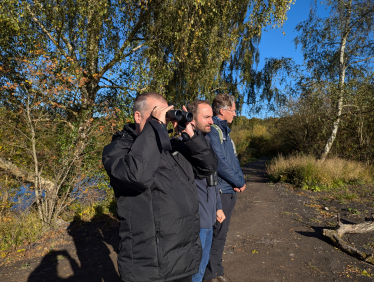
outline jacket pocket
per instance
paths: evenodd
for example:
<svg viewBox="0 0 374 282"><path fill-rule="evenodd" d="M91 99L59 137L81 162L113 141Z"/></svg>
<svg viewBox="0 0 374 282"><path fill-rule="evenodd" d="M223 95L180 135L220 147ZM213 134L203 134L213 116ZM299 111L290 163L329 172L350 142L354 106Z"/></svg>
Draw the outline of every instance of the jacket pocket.
<svg viewBox="0 0 374 282"><path fill-rule="evenodd" d="M133 259L133 242L132 233L131 218L129 198L125 197L120 197L117 202L117 213L120 220L119 225L119 235L120 239L118 249L118 253L124 257L129 259Z"/></svg>
<svg viewBox="0 0 374 282"><path fill-rule="evenodd" d="M120 240L118 248L118 252L122 257L130 259L133 259L133 254L132 247L133 241L131 231L129 226L126 220L124 219L120 221L119 232L119 234Z"/></svg>

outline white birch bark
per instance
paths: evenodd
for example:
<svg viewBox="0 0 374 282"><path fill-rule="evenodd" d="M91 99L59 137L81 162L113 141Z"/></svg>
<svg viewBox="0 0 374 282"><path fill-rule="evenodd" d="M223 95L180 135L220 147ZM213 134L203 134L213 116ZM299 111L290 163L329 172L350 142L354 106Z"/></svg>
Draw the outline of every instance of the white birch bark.
<svg viewBox="0 0 374 282"><path fill-rule="evenodd" d="M345 20L344 29L342 33L342 37L339 50L339 71L338 94L338 98L336 106L336 111L337 113L334 121L332 126L330 135L324 146L323 150L320 155L319 160L323 162L326 158L329 153L337 134L340 122L343 107L344 91L346 64L345 57L344 59L346 44L347 40L350 30L349 26L351 17L351 12L352 0L348 4L347 12L345 16Z"/></svg>

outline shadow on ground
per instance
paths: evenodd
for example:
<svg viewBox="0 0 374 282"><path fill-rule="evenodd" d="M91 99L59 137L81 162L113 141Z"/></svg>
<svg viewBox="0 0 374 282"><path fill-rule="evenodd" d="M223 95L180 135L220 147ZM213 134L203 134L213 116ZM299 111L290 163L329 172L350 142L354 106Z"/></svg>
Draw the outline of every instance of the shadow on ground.
<svg viewBox="0 0 374 282"><path fill-rule="evenodd" d="M28 282L45 281L57 282L76 281L118 281L119 277L116 270L116 258L113 254L117 250L118 242L118 224L116 220L106 215L96 216L91 222L87 222L76 220L71 223L67 230L74 244L67 244L65 249L52 251L45 255L36 269L28 277Z"/></svg>

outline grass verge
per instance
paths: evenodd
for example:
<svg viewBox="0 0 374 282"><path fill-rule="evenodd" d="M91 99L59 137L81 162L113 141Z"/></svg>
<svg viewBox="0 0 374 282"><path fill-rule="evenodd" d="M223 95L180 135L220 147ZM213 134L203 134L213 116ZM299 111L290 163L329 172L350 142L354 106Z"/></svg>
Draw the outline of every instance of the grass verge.
<svg viewBox="0 0 374 282"><path fill-rule="evenodd" d="M333 188L340 188L345 187L346 184L366 184L373 183L374 177L372 168L359 162L341 159L339 158L328 159L323 162L317 160L312 156L293 155L288 157L280 155L273 159L267 166L267 171L272 181L276 182L280 181L294 184L304 189L315 191L327 190Z"/></svg>
<svg viewBox="0 0 374 282"><path fill-rule="evenodd" d="M32 242L37 240L43 232L43 228L42 223L35 212L19 213L20 214L9 212L1 215L0 224L0 250L2 251L1 255L4 256L6 251L13 249L27 242Z"/></svg>

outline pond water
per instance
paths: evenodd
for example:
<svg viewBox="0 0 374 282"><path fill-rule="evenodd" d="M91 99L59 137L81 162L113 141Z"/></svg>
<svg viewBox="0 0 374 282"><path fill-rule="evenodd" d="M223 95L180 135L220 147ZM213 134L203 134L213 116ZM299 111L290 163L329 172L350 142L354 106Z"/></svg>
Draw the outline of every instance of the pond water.
<svg viewBox="0 0 374 282"><path fill-rule="evenodd" d="M26 210L34 203L36 198L35 194L35 190L30 189L31 185L26 186L22 185L17 192L15 197L11 200L15 203L12 207L12 211L21 212ZM88 192L95 197L95 200L100 201L104 200L107 195L107 193L105 190L96 188L91 186L96 186L91 183L89 185L74 189L72 193L76 193L76 199L79 201L85 202ZM41 197L44 198L46 193L43 191Z"/></svg>

